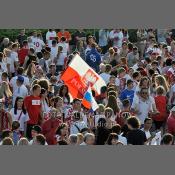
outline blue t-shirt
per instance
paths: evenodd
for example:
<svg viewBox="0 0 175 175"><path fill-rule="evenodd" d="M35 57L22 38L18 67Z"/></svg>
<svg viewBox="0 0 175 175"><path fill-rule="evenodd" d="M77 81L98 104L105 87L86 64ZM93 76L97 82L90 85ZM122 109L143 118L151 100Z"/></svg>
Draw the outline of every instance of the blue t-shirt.
<svg viewBox="0 0 175 175"><path fill-rule="evenodd" d="M134 92L135 94L134 90L130 90L126 89L122 91L120 95L120 100L122 101L126 99L127 99L131 102L129 103L132 104L134 96Z"/></svg>
<svg viewBox="0 0 175 175"><path fill-rule="evenodd" d="M96 49L92 49L87 53L86 58L86 63L97 72L99 72L99 66L101 63L101 57L97 50Z"/></svg>

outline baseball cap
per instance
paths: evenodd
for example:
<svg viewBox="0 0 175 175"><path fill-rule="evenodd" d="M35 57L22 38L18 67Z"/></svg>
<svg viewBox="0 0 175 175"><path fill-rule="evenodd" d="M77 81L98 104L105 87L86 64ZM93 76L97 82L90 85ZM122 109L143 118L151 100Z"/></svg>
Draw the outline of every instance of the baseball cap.
<svg viewBox="0 0 175 175"><path fill-rule="evenodd" d="M42 130L40 126L38 125L36 125L32 127L32 130L38 132L36 133L41 133Z"/></svg>
<svg viewBox="0 0 175 175"><path fill-rule="evenodd" d="M17 79L19 81L22 83L24 82L24 77L22 76L18 76Z"/></svg>

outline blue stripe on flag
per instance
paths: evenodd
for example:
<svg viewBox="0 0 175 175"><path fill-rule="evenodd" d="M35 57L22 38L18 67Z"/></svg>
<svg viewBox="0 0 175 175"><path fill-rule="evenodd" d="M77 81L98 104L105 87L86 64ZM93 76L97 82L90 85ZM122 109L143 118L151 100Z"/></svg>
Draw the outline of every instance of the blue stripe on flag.
<svg viewBox="0 0 175 175"><path fill-rule="evenodd" d="M88 92L86 92L84 98L85 99L89 102L91 102L92 101L91 96L92 95Z"/></svg>

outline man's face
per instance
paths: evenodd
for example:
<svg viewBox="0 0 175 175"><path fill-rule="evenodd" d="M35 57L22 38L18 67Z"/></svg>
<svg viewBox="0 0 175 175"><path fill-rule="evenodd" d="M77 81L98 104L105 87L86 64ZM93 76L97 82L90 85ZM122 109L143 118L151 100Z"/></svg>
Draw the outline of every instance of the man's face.
<svg viewBox="0 0 175 175"><path fill-rule="evenodd" d="M142 98L147 99L148 95L148 90L144 89L145 90L142 90L140 95L141 95Z"/></svg>
<svg viewBox="0 0 175 175"><path fill-rule="evenodd" d="M36 37L37 37L37 32L33 32L33 36Z"/></svg>
<svg viewBox="0 0 175 175"><path fill-rule="evenodd" d="M77 110L81 109L81 102L80 101L76 101L73 105L73 107L76 111Z"/></svg>
<svg viewBox="0 0 175 175"><path fill-rule="evenodd" d="M134 86L133 83L129 83L131 84L128 84L128 88L131 89L133 89Z"/></svg>

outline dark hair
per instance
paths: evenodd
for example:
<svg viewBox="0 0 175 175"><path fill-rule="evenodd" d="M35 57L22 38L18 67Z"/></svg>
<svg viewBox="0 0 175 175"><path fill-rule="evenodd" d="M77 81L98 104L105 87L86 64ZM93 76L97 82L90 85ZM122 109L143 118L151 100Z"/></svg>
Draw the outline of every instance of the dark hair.
<svg viewBox="0 0 175 175"><path fill-rule="evenodd" d="M161 145L169 145L172 140L174 143L174 139L172 134L167 133L165 134L164 134L161 141Z"/></svg>
<svg viewBox="0 0 175 175"><path fill-rule="evenodd" d="M148 71L151 76L156 72L152 69L149 69Z"/></svg>
<svg viewBox="0 0 175 175"><path fill-rule="evenodd" d="M107 87L106 86L102 86L100 91L101 91L102 94L107 92Z"/></svg>
<svg viewBox="0 0 175 175"><path fill-rule="evenodd" d="M3 72L1 76L2 78L2 76L7 78L8 77L8 73L7 72Z"/></svg>
<svg viewBox="0 0 175 175"><path fill-rule="evenodd" d="M63 97L63 89L66 88L67 88L67 93L66 91L65 97L67 98L68 102L69 103L70 103L70 99L68 86L66 85L62 85L60 88L59 92L59 96L62 97Z"/></svg>
<svg viewBox="0 0 175 175"><path fill-rule="evenodd" d="M26 41L25 39L22 43L23 46L26 46L28 43L27 39Z"/></svg>
<svg viewBox="0 0 175 175"><path fill-rule="evenodd" d="M14 110L14 114L17 115L17 104L18 100L25 100L21 97L17 97L15 101ZM26 114L26 110L24 106L24 102L23 101L22 110L23 114Z"/></svg>
<svg viewBox="0 0 175 175"><path fill-rule="evenodd" d="M24 68L22 67L18 67L17 72L18 75L22 75L24 71Z"/></svg>
<svg viewBox="0 0 175 175"><path fill-rule="evenodd" d="M157 65L158 67L158 61L153 61L151 65Z"/></svg>
<svg viewBox="0 0 175 175"><path fill-rule="evenodd" d="M122 102L123 107L129 107L130 105L130 101L128 99L124 99Z"/></svg>
<svg viewBox="0 0 175 175"><path fill-rule="evenodd" d="M66 39L63 35L60 40L63 42L67 41L66 40Z"/></svg>
<svg viewBox="0 0 175 175"><path fill-rule="evenodd" d="M12 131L13 131L19 128L20 126L20 125L19 121L13 121L12 126Z"/></svg>
<svg viewBox="0 0 175 175"><path fill-rule="evenodd" d="M37 55L38 59L44 58L43 57L43 53L42 52L38 52Z"/></svg>
<svg viewBox="0 0 175 175"><path fill-rule="evenodd" d="M68 144L65 140L61 140L56 143L59 145L68 145Z"/></svg>
<svg viewBox="0 0 175 175"><path fill-rule="evenodd" d="M133 44L132 43L128 43L128 49L131 50L133 49Z"/></svg>
<svg viewBox="0 0 175 175"><path fill-rule="evenodd" d="M119 135L121 132L121 126L118 124L114 125L111 129L113 134L114 133L115 133Z"/></svg>
<svg viewBox="0 0 175 175"><path fill-rule="evenodd" d="M112 140L114 139L118 140L118 135L115 133L110 133L108 139L107 138L107 143L108 145L112 145Z"/></svg>
<svg viewBox="0 0 175 175"><path fill-rule="evenodd" d="M39 133L36 137L37 143L38 141L41 145L45 145L46 141L46 137L45 139L44 135L40 134Z"/></svg>
<svg viewBox="0 0 175 175"><path fill-rule="evenodd" d="M127 119L127 123L130 125L131 125L132 128L137 129L140 127L140 123L138 119L135 117L130 117Z"/></svg>
<svg viewBox="0 0 175 175"><path fill-rule="evenodd" d="M3 130L2 133L2 137L1 135L2 139L3 139L10 136L10 133L13 133L9 130Z"/></svg>
<svg viewBox="0 0 175 175"><path fill-rule="evenodd" d="M167 67L168 66L171 66L172 64L172 59L167 59L165 63Z"/></svg>
<svg viewBox="0 0 175 175"><path fill-rule="evenodd" d="M106 72L110 72L112 68L113 67L109 64L107 64L106 67Z"/></svg>
<svg viewBox="0 0 175 175"><path fill-rule="evenodd" d="M133 79L134 79L139 76L140 73L137 71L132 74Z"/></svg>
<svg viewBox="0 0 175 175"><path fill-rule="evenodd" d="M56 40L52 40L52 45L58 44L57 43L57 41Z"/></svg>
<svg viewBox="0 0 175 175"><path fill-rule="evenodd" d="M66 127L67 127L67 124L66 123L62 123L57 129L56 133L57 135L61 135L61 130Z"/></svg>
<svg viewBox="0 0 175 175"><path fill-rule="evenodd" d="M31 48L28 50L34 54L35 52L36 51L32 48Z"/></svg>
<svg viewBox="0 0 175 175"><path fill-rule="evenodd" d="M133 80L129 79L128 81L127 79L127 86L131 84L132 82L133 84Z"/></svg>
<svg viewBox="0 0 175 175"><path fill-rule="evenodd" d="M144 124L148 121L152 121L152 119L148 117L146 119L145 117Z"/></svg>
<svg viewBox="0 0 175 175"><path fill-rule="evenodd" d="M146 57L145 60L149 65L151 62L151 58L150 57Z"/></svg>

